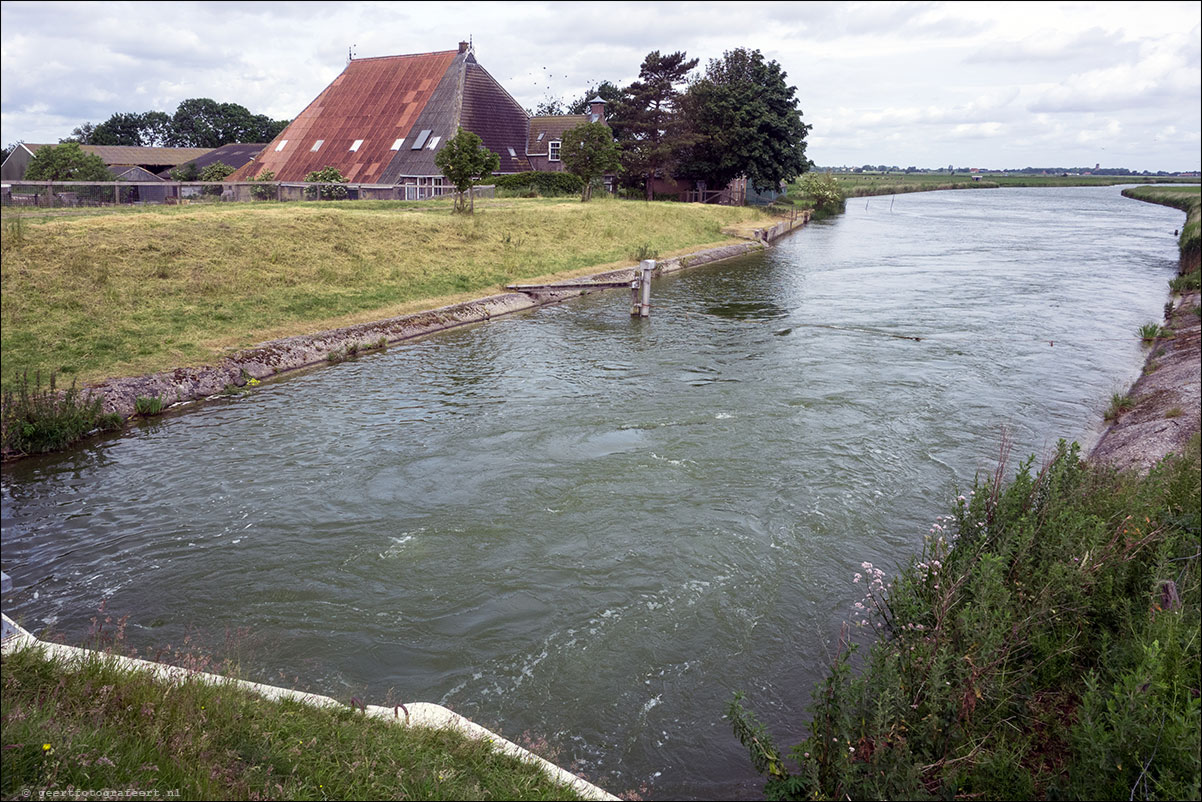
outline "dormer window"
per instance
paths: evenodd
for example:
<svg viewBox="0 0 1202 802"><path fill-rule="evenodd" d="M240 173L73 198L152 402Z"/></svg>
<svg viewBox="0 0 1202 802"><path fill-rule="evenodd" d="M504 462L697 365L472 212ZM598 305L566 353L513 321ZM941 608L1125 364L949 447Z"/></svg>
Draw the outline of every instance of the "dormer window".
<svg viewBox="0 0 1202 802"><path fill-rule="evenodd" d="M551 162L560 162L560 153L561 141L557 140L553 140L548 143L548 160Z"/></svg>

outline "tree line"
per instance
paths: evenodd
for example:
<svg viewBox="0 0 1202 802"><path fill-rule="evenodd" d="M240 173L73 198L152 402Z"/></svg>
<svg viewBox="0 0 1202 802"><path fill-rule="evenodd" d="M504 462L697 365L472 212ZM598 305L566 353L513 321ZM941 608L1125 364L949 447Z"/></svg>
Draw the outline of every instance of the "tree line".
<svg viewBox="0 0 1202 802"><path fill-rule="evenodd" d="M59 142L75 142L86 145L117 145L151 147L183 147L214 148L233 143L271 142L291 121L273 120L262 114L254 114L238 103L220 103L207 97L183 100L172 115L161 111L137 113L116 113L102 123L94 125L89 121L74 129L70 135Z"/></svg>
<svg viewBox="0 0 1202 802"><path fill-rule="evenodd" d="M618 181L627 188L642 188L648 199L653 199L655 178L673 178L705 183L710 189L720 189L742 176L758 191L775 189L812 167L805 154L807 135L811 127L803 122L795 87L787 85L787 74L775 60L767 60L758 49L737 48L709 61L703 73L693 74L700 61L682 52L666 54L653 50L642 61L638 79L624 88L603 80L571 104L549 99L536 108L535 114L586 113L589 99L597 95L606 102L606 120L616 144L621 168ZM565 142L561 152L566 155L570 150Z"/></svg>

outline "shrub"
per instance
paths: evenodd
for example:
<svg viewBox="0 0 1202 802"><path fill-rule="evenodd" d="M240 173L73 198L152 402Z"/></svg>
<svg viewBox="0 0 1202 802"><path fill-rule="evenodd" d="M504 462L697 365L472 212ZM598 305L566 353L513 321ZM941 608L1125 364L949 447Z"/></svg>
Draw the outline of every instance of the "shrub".
<svg viewBox="0 0 1202 802"><path fill-rule="evenodd" d="M346 186L337 186L347 182L338 169L333 167L327 167L321 170L308 173L305 178L306 182L319 184L319 187L311 187L306 189L306 199L315 200L319 198L323 200L339 200L348 198L348 192Z"/></svg>
<svg viewBox="0 0 1202 802"><path fill-rule="evenodd" d="M1139 333L1144 345L1150 345L1158 339L1166 336L1167 332L1163 327L1155 323L1146 323L1140 327Z"/></svg>
<svg viewBox="0 0 1202 802"><path fill-rule="evenodd" d="M790 751L796 767L787 764L766 731L736 698L727 712L756 769L766 777L765 796L771 799L1056 798L1060 799L1197 798L1202 762L1202 715L1198 697L1202 598L1198 546L1202 522L1198 435L1182 457L1168 457L1143 477L1081 462L1077 447L1061 444L1055 456L1036 474L1029 459L1007 486L1000 468L935 522L921 552L891 579L868 562L854 581L867 589L857 626L874 635L860 673L852 672L852 629L845 628L832 672L816 691L808 737Z"/></svg>
<svg viewBox="0 0 1202 802"><path fill-rule="evenodd" d="M23 455L49 452L65 448L95 429L110 430L121 428L122 420L120 415L101 412L102 399L82 396L73 383L66 392L57 392L55 376L51 375L48 387L43 388L37 372L33 385L29 384L27 374L23 375L16 392L5 392L0 407L0 442L5 453Z"/></svg>
<svg viewBox="0 0 1202 802"><path fill-rule="evenodd" d="M1104 415L1104 419L1109 421L1117 419L1118 417L1134 408L1135 404L1135 400L1128 394L1113 393L1110 404Z"/></svg>
<svg viewBox="0 0 1202 802"><path fill-rule="evenodd" d="M271 182L275 181L276 174L270 170L265 170L261 174L249 180L256 183L250 188L251 197L256 200L274 200L277 196L277 185Z"/></svg>
<svg viewBox="0 0 1202 802"><path fill-rule="evenodd" d="M542 172L533 171L509 175L495 176L491 179L497 188L522 192L535 192L545 197L553 197L580 194L583 189L583 181L576 175L566 172Z"/></svg>
<svg viewBox="0 0 1202 802"><path fill-rule="evenodd" d="M135 401L135 410L136 414L144 417L154 416L160 414L163 408L163 402L161 398L157 397L150 397L138 396Z"/></svg>

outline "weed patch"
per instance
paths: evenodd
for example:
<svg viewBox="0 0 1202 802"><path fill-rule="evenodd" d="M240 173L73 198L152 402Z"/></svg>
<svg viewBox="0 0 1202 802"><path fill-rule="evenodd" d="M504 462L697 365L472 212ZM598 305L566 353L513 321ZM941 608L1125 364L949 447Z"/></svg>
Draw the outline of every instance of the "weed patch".
<svg viewBox="0 0 1202 802"><path fill-rule="evenodd" d="M48 386L42 387L40 372L31 385L25 372L17 383L15 389L4 391L0 405L0 441L4 453L22 455L42 453L63 449L95 430L116 430L122 426L121 415L101 412L101 398L89 399L80 394L73 381L69 389L61 392L56 389L56 375L51 374Z"/></svg>

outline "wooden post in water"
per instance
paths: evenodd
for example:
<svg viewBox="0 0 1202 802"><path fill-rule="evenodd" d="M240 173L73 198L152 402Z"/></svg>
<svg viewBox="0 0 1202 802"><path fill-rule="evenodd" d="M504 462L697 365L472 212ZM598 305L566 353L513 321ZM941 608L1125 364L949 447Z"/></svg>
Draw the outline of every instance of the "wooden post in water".
<svg viewBox="0 0 1202 802"><path fill-rule="evenodd" d="M650 317L650 286L651 276L655 266L655 260L644 260L640 263L639 272L631 283L632 295L631 316Z"/></svg>

